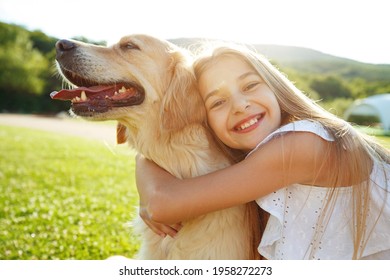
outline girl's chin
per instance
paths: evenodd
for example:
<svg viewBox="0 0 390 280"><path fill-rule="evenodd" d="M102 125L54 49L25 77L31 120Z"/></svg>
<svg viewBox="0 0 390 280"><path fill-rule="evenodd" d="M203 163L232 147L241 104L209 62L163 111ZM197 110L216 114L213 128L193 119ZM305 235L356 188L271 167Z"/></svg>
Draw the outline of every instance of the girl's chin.
<svg viewBox="0 0 390 280"><path fill-rule="evenodd" d="M240 145L238 146L237 144L236 149L240 150L244 152L249 152L256 148L256 146L259 144L257 143L245 143L245 145Z"/></svg>

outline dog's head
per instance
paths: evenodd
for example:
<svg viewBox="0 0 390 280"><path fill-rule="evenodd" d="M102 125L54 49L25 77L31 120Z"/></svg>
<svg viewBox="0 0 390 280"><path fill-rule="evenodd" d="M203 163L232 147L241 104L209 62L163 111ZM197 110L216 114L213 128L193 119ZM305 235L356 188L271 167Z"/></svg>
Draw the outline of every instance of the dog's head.
<svg viewBox="0 0 390 280"><path fill-rule="evenodd" d="M153 116L158 115L158 121L161 129L178 130L189 124L196 122L203 122L205 118L203 103L197 91L196 82L192 70L190 58L184 50L166 41L144 35L133 35L124 37L116 44L110 47L105 47L88 44L72 40L61 40L57 42L56 47L57 54L56 59L59 71L73 89L65 89L51 94L52 99L68 100L72 102L71 111L80 117L96 120L105 120L112 119L140 127Z"/></svg>

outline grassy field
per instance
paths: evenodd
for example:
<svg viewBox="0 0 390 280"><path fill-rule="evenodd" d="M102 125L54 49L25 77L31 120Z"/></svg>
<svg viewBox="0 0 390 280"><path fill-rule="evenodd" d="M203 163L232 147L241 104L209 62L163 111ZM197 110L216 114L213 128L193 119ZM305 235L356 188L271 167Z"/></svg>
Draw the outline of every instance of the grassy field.
<svg viewBox="0 0 390 280"><path fill-rule="evenodd" d="M390 137L388 136L376 136L377 139L379 143L385 147L390 150Z"/></svg>
<svg viewBox="0 0 390 280"><path fill-rule="evenodd" d="M384 134L382 130L377 129L368 127L356 127L362 132L376 137L378 142L382 145L388 149L390 149L390 135L386 134Z"/></svg>
<svg viewBox="0 0 390 280"><path fill-rule="evenodd" d="M135 217L134 206L138 204L134 180L134 153L126 146L108 147L97 141L91 141L80 138L26 129L0 126L0 259L104 259L113 255L132 257L139 245L127 223Z"/></svg>

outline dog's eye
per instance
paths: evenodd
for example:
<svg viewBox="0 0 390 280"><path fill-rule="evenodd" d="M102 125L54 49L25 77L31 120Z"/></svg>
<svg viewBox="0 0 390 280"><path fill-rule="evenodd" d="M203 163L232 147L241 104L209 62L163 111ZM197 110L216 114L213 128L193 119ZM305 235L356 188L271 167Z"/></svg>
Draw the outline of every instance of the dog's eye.
<svg viewBox="0 0 390 280"><path fill-rule="evenodd" d="M129 50L134 50L132 49L139 50L141 49L135 44L131 42L128 42L124 44L123 43L122 48Z"/></svg>

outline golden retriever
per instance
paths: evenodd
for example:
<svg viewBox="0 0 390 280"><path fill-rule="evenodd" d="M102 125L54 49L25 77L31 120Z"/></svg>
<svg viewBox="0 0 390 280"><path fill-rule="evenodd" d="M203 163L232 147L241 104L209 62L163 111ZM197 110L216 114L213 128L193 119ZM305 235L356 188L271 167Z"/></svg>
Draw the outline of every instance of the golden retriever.
<svg viewBox="0 0 390 280"><path fill-rule="evenodd" d="M196 83L191 66L191 60L184 50L166 41L145 35L132 35L123 38L111 47L103 47L70 40L59 40L56 45L57 55L56 59L60 73L75 88L51 93L52 99L72 100L71 110L74 114L90 120L116 120L120 123L118 133L119 143L127 140L130 145L147 158L155 162L177 177L184 178L201 175L228 166L230 162L217 147L205 123L206 118L202 99L197 91ZM141 239L141 245L137 258L142 259L251 259L256 258L256 245L253 241L252 226L246 216L248 205L244 205L212 213L183 223L183 227L175 238L167 237L163 238L152 232L139 217L135 227Z"/></svg>

